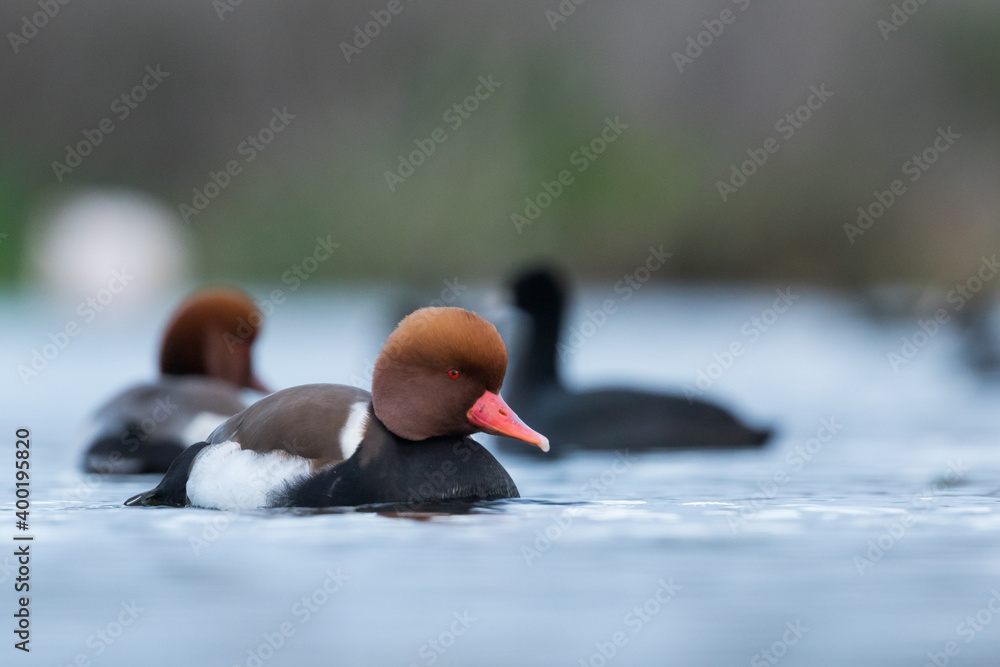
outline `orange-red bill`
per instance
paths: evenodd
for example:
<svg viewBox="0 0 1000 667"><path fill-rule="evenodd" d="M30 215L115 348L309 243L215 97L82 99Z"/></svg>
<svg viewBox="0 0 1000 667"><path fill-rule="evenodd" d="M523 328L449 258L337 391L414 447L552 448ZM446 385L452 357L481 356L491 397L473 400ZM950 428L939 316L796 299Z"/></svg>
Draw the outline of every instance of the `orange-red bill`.
<svg viewBox="0 0 1000 667"><path fill-rule="evenodd" d="M537 446L544 452L549 452L549 442L547 438L527 426L504 401L500 395L486 391L467 413L467 417L471 423L486 433L514 438Z"/></svg>

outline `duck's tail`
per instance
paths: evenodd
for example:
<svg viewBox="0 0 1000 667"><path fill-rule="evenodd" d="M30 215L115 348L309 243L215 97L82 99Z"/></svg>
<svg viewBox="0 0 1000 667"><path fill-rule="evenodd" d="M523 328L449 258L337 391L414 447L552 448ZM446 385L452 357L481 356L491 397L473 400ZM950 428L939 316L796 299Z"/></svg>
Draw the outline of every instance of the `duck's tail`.
<svg viewBox="0 0 1000 667"><path fill-rule="evenodd" d="M150 491L134 496L125 501L124 506L161 506L184 507L190 504L186 491L186 484L195 458L199 452L210 444L206 442L202 442L189 447L173 461L159 485Z"/></svg>

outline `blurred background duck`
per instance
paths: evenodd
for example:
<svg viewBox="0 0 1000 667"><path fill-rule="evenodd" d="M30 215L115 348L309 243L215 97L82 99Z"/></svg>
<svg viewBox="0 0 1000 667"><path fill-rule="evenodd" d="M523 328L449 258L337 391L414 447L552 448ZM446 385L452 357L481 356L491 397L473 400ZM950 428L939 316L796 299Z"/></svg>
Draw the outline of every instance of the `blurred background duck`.
<svg viewBox="0 0 1000 667"><path fill-rule="evenodd" d="M250 296L234 288L213 288L198 291L187 298L175 312L164 333L159 360L160 376L156 381L130 387L103 404L93 415L92 437L87 439L83 465L85 471L106 474L164 473L173 460L190 444L202 441L224 420L248 406L242 395L245 391L268 392L254 373L251 348L258 335L263 318Z"/></svg>
<svg viewBox="0 0 1000 667"><path fill-rule="evenodd" d="M526 420L548 436L552 444L552 457L576 450L623 449L631 451L756 448L764 445L772 436L771 430L750 427L726 409L713 403L677 395L651 393L619 387L576 392L564 386L560 378L557 357L557 344L561 341L567 298L563 282L553 270L542 267L524 271L511 282L514 305L527 316L529 331L507 386L507 398L512 408ZM531 454L530 448L513 449L503 442L497 445L512 452Z"/></svg>

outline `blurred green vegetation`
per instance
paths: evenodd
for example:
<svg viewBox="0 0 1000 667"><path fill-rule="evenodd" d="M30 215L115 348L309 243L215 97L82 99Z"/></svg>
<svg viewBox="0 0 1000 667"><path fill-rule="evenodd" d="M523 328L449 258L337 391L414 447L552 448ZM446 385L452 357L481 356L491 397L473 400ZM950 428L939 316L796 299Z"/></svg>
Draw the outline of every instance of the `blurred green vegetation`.
<svg viewBox="0 0 1000 667"><path fill-rule="evenodd" d="M188 225L201 279L271 281L311 253L316 238L329 235L343 246L314 279L432 282L457 275L467 280L498 280L521 262L547 256L583 277L609 280L641 263L652 244L675 254L657 280L804 280L858 286L879 280L946 281L962 275L1000 241L997 210L1000 39L1000 7L988 2L939 9L929 3L886 41L874 26L889 5L847 9L815 2L754 4L683 73L678 72L670 56L727 2L687 2L665 6L649 1L583 6L553 33L543 16L550 3L410 4L349 64L338 46L382 4L241 5L222 22L204 2L136 6L123 2L97 2L88 12L69 5L18 53L4 56L0 135L0 248L0 280L17 283L28 275L22 259L26 226L45 198L93 186L126 186L150 193L175 209L237 155L239 143L265 125L273 109L287 107L297 118ZM853 245L842 227L899 173L900 164L931 143L938 127L950 125L962 132L962 141ZM62 184L55 181L50 164L109 112L109 102L140 80L144 66L159 63L171 74ZM715 184L774 132L775 121L804 102L810 86L827 83L836 95L725 203ZM535 222L518 234L510 218L563 169L573 170L574 181ZM392 193L383 175L438 126L449 138ZM629 128L582 174L569 163L572 152L599 135L606 117L619 117ZM474 92L478 77L492 74L502 86L454 131L443 121L442 112ZM0 25L16 26L36 5L18 0L0 9Z"/></svg>

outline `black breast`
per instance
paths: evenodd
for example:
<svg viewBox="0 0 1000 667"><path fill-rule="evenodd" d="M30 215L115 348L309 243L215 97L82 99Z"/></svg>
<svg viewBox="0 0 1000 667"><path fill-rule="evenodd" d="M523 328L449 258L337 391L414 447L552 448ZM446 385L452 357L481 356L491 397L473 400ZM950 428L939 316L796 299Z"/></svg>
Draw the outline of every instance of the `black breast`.
<svg viewBox="0 0 1000 667"><path fill-rule="evenodd" d="M348 506L384 503L401 504L415 511L429 508L438 503L457 501L471 502L519 497L518 490L507 472L487 450L470 438L444 437L415 441L401 439L390 432L374 417L369 423L364 440L351 458L288 488L276 504L280 506L313 507Z"/></svg>

